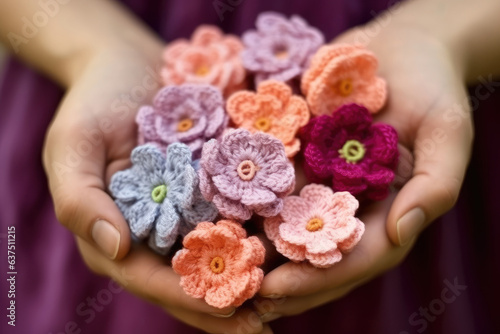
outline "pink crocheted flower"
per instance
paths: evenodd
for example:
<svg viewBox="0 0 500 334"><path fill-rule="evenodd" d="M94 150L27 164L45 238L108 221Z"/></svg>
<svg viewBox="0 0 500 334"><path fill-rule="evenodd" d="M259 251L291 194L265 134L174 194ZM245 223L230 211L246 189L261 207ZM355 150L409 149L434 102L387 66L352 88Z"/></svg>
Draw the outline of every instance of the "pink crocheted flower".
<svg viewBox="0 0 500 334"><path fill-rule="evenodd" d="M158 92L153 102L153 106L145 106L140 109L136 118L139 128L139 145L150 142L155 144L165 152L165 148L172 143L179 142L185 143L193 153L195 159L199 158L203 144L208 140L220 136L227 126L229 117L224 110L224 100L219 90L212 86L206 85L184 84L185 85L165 87Z"/></svg>
<svg viewBox="0 0 500 334"><path fill-rule="evenodd" d="M278 81L270 80L261 83L258 87L257 93L246 91L235 92L227 101L227 111L233 122L237 126L248 130L253 133L259 131L268 133L278 139L284 144L286 155L292 158L300 149L300 141L296 136L298 129L308 123L310 115L307 104L303 98L299 96L293 95L290 87L284 83Z"/></svg>
<svg viewBox="0 0 500 334"><path fill-rule="evenodd" d="M375 113L381 109L385 103L387 95L386 81L376 75L378 64L376 56L362 45L334 44L321 47L312 59L310 67L304 74L302 78L302 90L307 99L312 113L316 115L330 114L339 107L345 104L354 103L364 105L371 113Z"/></svg>
<svg viewBox="0 0 500 334"><path fill-rule="evenodd" d="M301 18L297 16L292 16L290 20L278 13L272 12L259 14L256 23L257 30L247 31L242 38L246 48L242 54L243 65L250 71L255 72L255 81L256 85L264 80L273 79L286 82L296 77L300 76L308 65L311 57L324 42L324 37L320 31L310 26Z"/></svg>
<svg viewBox="0 0 500 334"><path fill-rule="evenodd" d="M342 253L347 253L360 241L365 229L364 225L358 218L353 217L358 207L358 201L350 194L346 192L333 193L331 189L323 185L311 184L301 189L300 196L290 196L284 199L284 207L280 215L270 218L265 218L264 227L267 236L275 244L277 251L293 261L298 262L307 259L312 265L322 268L330 267L342 259Z"/></svg>
<svg viewBox="0 0 500 334"><path fill-rule="evenodd" d="M200 189L205 199L214 203L222 215L228 218L240 220L249 220L253 212L265 217L275 216L281 211L283 204L283 198L292 191L295 185L295 173L292 165L286 156L283 144L277 139L267 134L258 132L253 134L243 129L231 130L218 141L213 139L206 143L203 147L199 173L200 179Z"/></svg>
<svg viewBox="0 0 500 334"><path fill-rule="evenodd" d="M183 39L178 39L167 45L164 52L163 57L165 63L161 73L165 85L178 85L184 83L201 83L214 85L220 89L223 93L226 96L239 89L244 89L246 86L245 78L246 74L241 62L240 56L243 46L239 38L233 35L224 35L220 29L214 26L202 25L195 30L190 41Z"/></svg>
<svg viewBox="0 0 500 334"><path fill-rule="evenodd" d="M265 249L259 239L254 236L246 238L246 232L237 222L229 220L222 220L215 224L208 222L202 222L183 239L184 248L176 253L172 261L173 268L181 277L180 283L186 293L195 298L204 298L207 303L213 307L222 308L233 306L238 307L246 300L254 296L259 289L264 275L262 270L258 268L264 261Z"/></svg>
<svg viewBox="0 0 500 334"><path fill-rule="evenodd" d="M399 155L397 146L398 138L396 130L388 124L372 124L372 116L366 108L355 104L350 104L340 108L331 116L324 115L313 118L301 131L301 135L304 146L304 171L310 182L332 182L332 188L336 191L348 191L359 199L366 198L373 200L383 200L388 194L388 188L394 177L394 171L397 165Z"/></svg>

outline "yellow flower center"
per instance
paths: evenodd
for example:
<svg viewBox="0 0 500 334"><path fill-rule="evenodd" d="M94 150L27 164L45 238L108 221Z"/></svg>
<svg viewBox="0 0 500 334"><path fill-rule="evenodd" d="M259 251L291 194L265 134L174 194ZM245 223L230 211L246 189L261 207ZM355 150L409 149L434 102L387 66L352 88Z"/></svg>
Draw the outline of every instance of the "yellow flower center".
<svg viewBox="0 0 500 334"><path fill-rule="evenodd" d="M341 96L345 97L350 95L352 93L353 87L352 83L350 79L344 79L340 81L338 85L338 90Z"/></svg>
<svg viewBox="0 0 500 334"><path fill-rule="evenodd" d="M356 140L350 140L346 141L342 148L338 151L341 158L343 158L349 163L355 163L361 160L364 156L366 152L364 145L360 142Z"/></svg>
<svg viewBox="0 0 500 334"><path fill-rule="evenodd" d="M279 51L274 54L274 55L277 59L281 59L282 60L288 58L288 56L289 56L287 51Z"/></svg>
<svg viewBox="0 0 500 334"><path fill-rule="evenodd" d="M224 264L224 260L220 257L218 256L213 258L210 264L210 267L213 273L218 274L223 272L225 267Z"/></svg>
<svg viewBox="0 0 500 334"><path fill-rule="evenodd" d="M163 201L166 197L167 193L167 188L165 184L157 186L152 190L151 196L154 202L158 203L162 203Z"/></svg>
<svg viewBox="0 0 500 334"><path fill-rule="evenodd" d="M266 132L271 128L271 120L268 118L264 117L260 117L255 121L254 125L259 131Z"/></svg>
<svg viewBox="0 0 500 334"><path fill-rule="evenodd" d="M240 178L245 181L249 181L252 180L259 168L251 161L249 160L243 160L239 165L237 169L237 172Z"/></svg>
<svg viewBox="0 0 500 334"><path fill-rule="evenodd" d="M187 118L180 121L177 126L177 130L180 132L184 132L187 131L193 127L193 122L191 119Z"/></svg>
<svg viewBox="0 0 500 334"><path fill-rule="evenodd" d="M324 225L323 220L322 220L319 218L313 218L309 220L306 226L306 229L311 232L314 232L319 230L322 229L323 225Z"/></svg>
<svg viewBox="0 0 500 334"><path fill-rule="evenodd" d="M195 74L198 76L206 76L210 71L210 70L209 66L205 65L201 65L195 70Z"/></svg>

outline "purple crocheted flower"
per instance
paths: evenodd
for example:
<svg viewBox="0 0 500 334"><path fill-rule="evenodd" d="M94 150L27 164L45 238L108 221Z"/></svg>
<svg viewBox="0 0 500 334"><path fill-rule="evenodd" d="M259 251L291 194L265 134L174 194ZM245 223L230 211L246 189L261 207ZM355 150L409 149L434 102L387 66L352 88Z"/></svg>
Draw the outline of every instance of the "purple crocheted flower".
<svg viewBox="0 0 500 334"><path fill-rule="evenodd" d="M265 133L257 133L253 134L243 129L229 131L220 141L212 140L206 143L203 147L199 173L200 179L200 189L206 200L213 201L220 213L228 218L243 220L249 220L253 212L265 217L275 216L281 212L283 205L283 198L292 191L295 185L295 173L292 165L286 156L282 142Z"/></svg>
<svg viewBox="0 0 500 334"><path fill-rule="evenodd" d="M215 138L222 134L228 123L228 117L224 109L224 100L219 90L211 85L184 84L179 86L169 86L160 90L153 101L153 106L144 106L139 110L136 120L139 126L139 144L152 142L164 150L169 145L176 142L186 143L193 153L193 157L198 158L204 143L211 138Z"/></svg>
<svg viewBox="0 0 500 334"><path fill-rule="evenodd" d="M197 174L191 164L191 152L186 145L179 143L168 146L166 159L158 148L152 145L139 146L132 151L131 157L132 167L126 170L115 173L112 177L109 189L129 225L133 238L139 240L148 239L149 246L160 254L166 254L175 241L178 235L186 235L200 222L213 220L218 213L214 205L204 200L199 190L199 180Z"/></svg>
<svg viewBox="0 0 500 334"><path fill-rule="evenodd" d="M301 18L297 16L292 16L290 20L278 13L270 12L259 14L256 23L257 30L248 31L243 35L242 39L246 49L242 53L243 66L250 71L255 72L255 79L256 85L262 81L270 79L286 82L302 74L309 63L310 59L313 55L324 42L324 38L320 31L310 26Z"/></svg>
<svg viewBox="0 0 500 334"><path fill-rule="evenodd" d="M394 178L394 173L398 160L398 135L394 128L386 124L372 124L372 116L366 108L355 104L349 104L340 108L330 116L324 115L313 118L301 131L301 136L304 143L304 171L310 182L332 182L333 191L347 191L361 199L382 200L388 195L389 185Z"/></svg>

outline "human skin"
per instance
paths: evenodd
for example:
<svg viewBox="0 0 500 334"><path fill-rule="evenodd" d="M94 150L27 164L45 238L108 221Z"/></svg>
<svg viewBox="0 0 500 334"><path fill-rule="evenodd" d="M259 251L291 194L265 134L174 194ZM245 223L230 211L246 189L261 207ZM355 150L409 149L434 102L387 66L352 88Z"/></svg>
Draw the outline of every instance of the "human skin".
<svg viewBox="0 0 500 334"><path fill-rule="evenodd" d="M376 119L393 125L400 132L400 145L413 155L416 163L408 162L401 171L403 178L410 178L403 188L386 200L368 207L360 218L366 223L365 236L352 253L332 268L325 270L314 269L306 264L285 263L265 276L260 296L286 296L285 301L264 314L257 308L264 322L286 315L297 314L341 297L354 288L398 264L410 250L418 233L433 220L451 208L456 201L469 158L473 133L469 105L462 103L466 97L465 81L473 82L480 74L500 73L499 51L500 28L494 14L499 12L497 0L472 1L430 0L415 0L404 4L376 36L370 38L367 47L375 52L380 61L380 75L386 79L390 88L388 105ZM67 91L47 134L43 157L57 216L61 223L75 234L82 257L90 268L97 273L115 278L124 269L131 278L126 287L131 292L158 305L182 321L211 333L235 333L240 323L238 319L251 319L254 310L242 308L228 318L215 317L210 314L230 315L234 309L218 310L185 295L178 284L179 278L163 259L141 246L131 246L127 223L105 190L113 173L128 166L130 152L135 145L136 134L134 116L140 104L148 104L154 92L154 88L139 101L130 98L134 87L143 85L143 80L149 73L146 68L156 69L159 64L163 43L134 17L113 1L71 1L28 43L20 45L19 56L61 84ZM18 18L32 14L39 9L37 1L11 1L0 4L0 38L8 46L7 34L12 31L22 35ZM64 172L55 168L55 162L65 162L68 156L67 146L76 149L83 140L87 140L81 129L101 130L103 118L114 124L114 129L102 133L102 139L77 165ZM430 154L422 148L426 139L432 140L436 129L441 129L439 138L446 137ZM377 25L376 21L343 34L337 41L357 41L357 32ZM270 333L271 329L258 320L249 322L255 333ZM309 273L297 284L287 284L283 278L299 272ZM117 113L111 106L118 100L128 107ZM455 114L444 116L456 102L459 106ZM410 220L400 219L417 207L423 211L414 211Z"/></svg>

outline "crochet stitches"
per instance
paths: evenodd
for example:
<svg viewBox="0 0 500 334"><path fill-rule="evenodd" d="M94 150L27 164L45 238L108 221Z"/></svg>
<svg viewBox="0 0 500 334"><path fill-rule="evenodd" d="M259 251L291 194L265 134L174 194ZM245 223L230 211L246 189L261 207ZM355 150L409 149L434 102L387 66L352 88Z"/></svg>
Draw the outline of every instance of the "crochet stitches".
<svg viewBox="0 0 500 334"><path fill-rule="evenodd" d="M278 81L271 80L263 82L258 86L257 93L246 91L241 91L233 94L227 101L227 111L233 122L236 126L246 129L253 133L259 131L268 133L278 139L284 144L286 154L289 158L294 156L300 149L300 141L296 136L299 128L307 124L310 116L307 104L303 98L292 94L291 88L287 85Z"/></svg>
<svg viewBox="0 0 500 334"><path fill-rule="evenodd" d="M215 224L208 222L200 222L196 228L185 237L183 242L184 248L178 251L172 260L173 269L182 277L180 283L186 293L195 298L204 298L207 303L213 307L222 308L233 306L238 307L246 300L254 296L260 287L264 275L262 270L258 267L264 262L265 250L259 239L254 236L246 238L246 232L237 222L229 220L222 220Z"/></svg>
<svg viewBox="0 0 500 334"><path fill-rule="evenodd" d="M242 52L242 58L243 64L247 70L255 72L255 84L258 85L261 81L272 79L285 82L289 81L296 77L300 76L308 65L311 57L324 42L324 37L320 31L311 27L301 18L297 16L292 16L290 20L278 13L272 12L259 14L256 23L257 30L248 31L241 37L246 49Z"/></svg>
<svg viewBox="0 0 500 334"><path fill-rule="evenodd" d="M265 218L264 227L267 236L275 244L277 251L293 261L298 262L307 260L313 265L320 268L328 268L342 259L342 253L347 253L360 241L365 229L364 224L358 219L353 216L358 207L358 202L353 196L346 192L333 193L331 189L323 185L311 184L301 189L300 196L290 196L284 199L284 207L280 215L270 218Z"/></svg>
<svg viewBox="0 0 500 334"><path fill-rule="evenodd" d="M193 153L194 159L199 158L203 144L208 140L220 136L227 126L229 118L224 110L224 100L219 90L212 86L208 85L182 84L184 85L165 87L158 92L153 102L153 106L145 106L140 109L135 120L139 126L138 137L139 144L152 143L160 147L163 152L168 145L177 142L185 143Z"/></svg>
<svg viewBox="0 0 500 334"><path fill-rule="evenodd" d="M210 84L219 88L225 96L229 96L232 92L246 87L245 77L246 73L241 63L240 56L243 46L239 38L233 35L224 35L220 29L214 26L202 25L195 30L190 41L183 39L176 40L167 45L163 54L164 64L161 74L165 85L178 85L184 83Z"/></svg>
<svg viewBox="0 0 500 334"><path fill-rule="evenodd" d="M158 148L152 145L139 146L132 151L131 157L132 167L126 170L115 173L111 178L110 191L128 223L133 237L139 240L148 239L149 246L162 255L167 253L179 234L186 235L198 222L213 219L217 216L217 211L213 204L207 202L203 199L199 190L199 180L195 171L191 164L191 152L186 145L179 143L168 146L166 158L161 154Z"/></svg>
<svg viewBox="0 0 500 334"><path fill-rule="evenodd" d="M295 174L293 166L286 157L283 144L278 140L265 133L257 133L253 134L243 129L230 131L219 141L212 139L204 145L200 162L201 167L199 173L201 191L206 200L213 201L220 213L226 217L239 220L249 220L253 212L259 215L266 217L277 215L281 211L283 204L283 198L292 191L295 185Z"/></svg>
<svg viewBox="0 0 500 334"><path fill-rule="evenodd" d="M382 200L389 194L389 185L394 177L394 171L397 165L399 155L397 146L398 138L396 130L388 124L372 124L372 116L366 108L355 104L350 104L340 108L331 116L324 115L313 118L301 131L301 137L305 146L304 153L304 171L310 182L332 182L332 188L336 191L348 191L360 199Z"/></svg>
<svg viewBox="0 0 500 334"><path fill-rule="evenodd" d="M381 109L385 103L387 95L386 81L376 75L378 64L376 56L371 52L361 45L334 44L321 47L312 59L310 67L304 74L302 80L302 91L306 97L312 113L318 115L330 114L344 104L357 103L365 106L370 112L375 113Z"/></svg>

